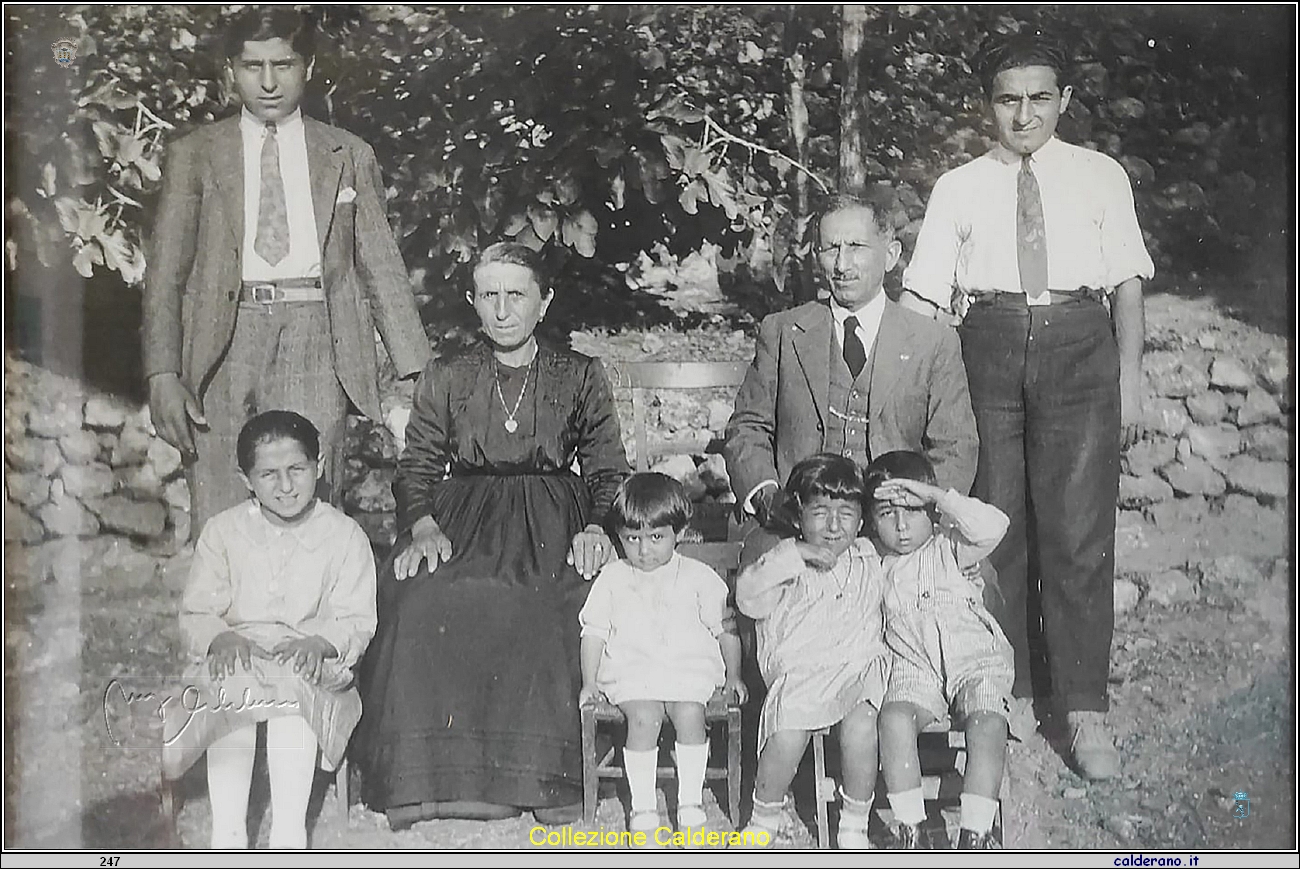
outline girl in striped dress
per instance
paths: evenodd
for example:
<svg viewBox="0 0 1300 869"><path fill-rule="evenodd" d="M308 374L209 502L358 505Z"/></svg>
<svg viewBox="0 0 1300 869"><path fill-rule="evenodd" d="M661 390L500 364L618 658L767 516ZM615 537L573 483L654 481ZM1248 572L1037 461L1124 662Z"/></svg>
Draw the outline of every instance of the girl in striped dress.
<svg viewBox="0 0 1300 869"><path fill-rule="evenodd" d="M857 538L863 524L863 481L853 460L834 454L819 454L796 465L787 482L785 503L795 511L798 537L784 540L738 576L737 605L744 614L756 620L759 667L768 689L759 724L759 760L749 832L768 834L770 842L789 840L794 822L788 790L813 730L834 726L840 743L843 778L838 839L839 848L868 849L867 822L877 769L877 716L888 677L888 654L882 638L882 584L878 559L868 540Z"/></svg>

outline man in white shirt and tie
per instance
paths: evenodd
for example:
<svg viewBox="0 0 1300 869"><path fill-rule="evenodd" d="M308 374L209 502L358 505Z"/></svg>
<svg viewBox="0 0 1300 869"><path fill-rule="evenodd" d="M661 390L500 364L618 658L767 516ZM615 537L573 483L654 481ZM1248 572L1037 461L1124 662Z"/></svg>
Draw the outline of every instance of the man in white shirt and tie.
<svg viewBox="0 0 1300 869"><path fill-rule="evenodd" d="M1034 694L1030 676L1030 589L1037 586L1053 697L1070 722L1072 762L1085 778L1098 779L1119 775L1120 759L1104 720L1112 632L1115 517L1121 447L1134 441L1141 413L1140 378L1144 323L1141 281L1155 272L1136 219L1130 183L1124 169L1109 156L1057 140L1054 129L1070 101L1072 89L1062 81L1068 58L1061 46L1037 33L993 37L982 46L976 64L989 101L999 143L988 153L943 175L934 187L912 259L905 273L903 303L942 322L957 323L981 443L974 495L1002 509L1012 520L1011 529L992 557L1004 606L998 617L1016 652L1016 695L1024 715Z"/></svg>
<svg viewBox="0 0 1300 869"><path fill-rule="evenodd" d="M320 432L329 498L337 498L336 454L350 404L377 422L381 417L375 335L376 328L400 376L416 375L431 356L406 271L385 215L383 182L372 148L351 134L303 116L300 106L314 63L314 26L293 8L250 8L233 17L225 35L226 74L243 106L238 115L207 125L172 143L168 149L146 276L142 342L152 418L158 434L185 454L192 504L191 535L197 537L203 521L248 496L235 473L235 441L245 420L266 409L291 409L309 418Z"/></svg>
<svg viewBox="0 0 1300 869"><path fill-rule="evenodd" d="M831 297L770 315L761 324L754 360L738 393L723 451L732 488L747 510L765 526L793 465L818 452L837 452L865 466L873 456L900 449L922 452L932 461L940 484L967 493L974 474L978 441L957 336L951 330L888 299L883 290L883 277L900 260L901 246L894 233L897 198L889 187L880 185L857 197L840 197L825 209L817 225L816 256Z"/></svg>

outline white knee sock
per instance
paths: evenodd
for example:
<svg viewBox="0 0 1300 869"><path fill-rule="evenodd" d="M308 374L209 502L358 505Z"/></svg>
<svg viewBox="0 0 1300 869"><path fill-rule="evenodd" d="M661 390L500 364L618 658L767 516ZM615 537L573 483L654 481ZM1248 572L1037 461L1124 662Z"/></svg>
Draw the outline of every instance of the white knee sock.
<svg viewBox="0 0 1300 869"><path fill-rule="evenodd" d="M244 849L248 847L247 814L256 742L256 725L250 725L213 742L207 749L207 779L212 818L211 843L212 849Z"/></svg>
<svg viewBox="0 0 1300 869"><path fill-rule="evenodd" d="M840 816L842 825L860 826L865 832L870 815L872 800L861 801L850 797L841 786L839 790L839 795L842 801L842 806Z"/></svg>
<svg viewBox="0 0 1300 869"><path fill-rule="evenodd" d="M624 763L630 791L633 812L657 810L656 777L658 749L635 751L624 748Z"/></svg>
<svg viewBox="0 0 1300 869"><path fill-rule="evenodd" d="M269 719L267 723L267 757L271 795L272 821L269 844L272 849L303 849L307 847L306 824L306 811L312 787L317 756L317 740L306 720L300 716Z"/></svg>
<svg viewBox="0 0 1300 869"><path fill-rule="evenodd" d="M702 805L702 792L709 750L708 742L696 745L689 745L678 742L675 746L678 781L678 805Z"/></svg>
<svg viewBox="0 0 1300 869"><path fill-rule="evenodd" d="M997 800L970 793L962 792L961 797L961 803L960 824L963 829L967 829L980 834L988 833L992 828L998 804Z"/></svg>
<svg viewBox="0 0 1300 869"><path fill-rule="evenodd" d="M909 791L898 793L889 793L887 796L896 821L913 825L922 823L926 818L923 789L919 787Z"/></svg>

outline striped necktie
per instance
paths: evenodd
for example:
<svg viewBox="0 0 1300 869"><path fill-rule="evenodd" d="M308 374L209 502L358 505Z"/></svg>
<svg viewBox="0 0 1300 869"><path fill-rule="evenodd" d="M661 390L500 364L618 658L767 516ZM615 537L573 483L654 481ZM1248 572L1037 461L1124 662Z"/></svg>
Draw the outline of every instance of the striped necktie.
<svg viewBox="0 0 1300 869"><path fill-rule="evenodd" d="M1021 288L1030 304L1041 304L1048 289L1048 257L1042 201L1038 183L1030 167L1030 158L1027 154L1022 159L1017 179L1017 202L1016 217L1018 262Z"/></svg>
<svg viewBox="0 0 1300 869"><path fill-rule="evenodd" d="M289 232L284 184L281 176L276 124L267 122L265 126L265 133L260 159L260 189L257 228L254 244L254 251L269 264L274 266L286 257L289 251Z"/></svg>

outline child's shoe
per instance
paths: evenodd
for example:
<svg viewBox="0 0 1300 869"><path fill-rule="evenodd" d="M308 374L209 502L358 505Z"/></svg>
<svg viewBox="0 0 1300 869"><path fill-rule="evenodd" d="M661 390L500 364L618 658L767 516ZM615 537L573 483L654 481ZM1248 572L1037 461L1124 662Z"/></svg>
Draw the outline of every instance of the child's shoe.
<svg viewBox="0 0 1300 869"><path fill-rule="evenodd" d="M788 845L794 841L788 810L791 804L788 793L780 803L766 803L754 798L753 809L749 823L741 830L741 835L744 840L753 842L746 847L758 847L769 848L774 847L779 843Z"/></svg>
<svg viewBox="0 0 1300 869"><path fill-rule="evenodd" d="M993 850L1000 849L1000 844L996 840L991 831L983 833L979 833L962 827L959 834L957 849L962 850Z"/></svg>
<svg viewBox="0 0 1300 869"><path fill-rule="evenodd" d="M633 834L641 832L646 834L646 842L642 847L649 849L656 849L666 847L656 839L656 831L663 825L657 810L632 811L628 824L628 831Z"/></svg>
<svg viewBox="0 0 1300 869"><path fill-rule="evenodd" d="M894 848L898 850L921 850L929 848L929 843L924 835L921 824L908 824L899 822L895 824L893 832Z"/></svg>
<svg viewBox="0 0 1300 869"><path fill-rule="evenodd" d="M678 806L677 817L677 832L686 837L686 842L682 847L686 849L695 850L709 847L707 843L707 836L712 831L708 824L707 816L702 806L697 804L687 804Z"/></svg>

